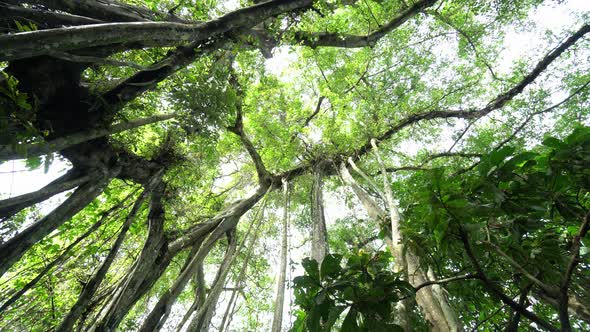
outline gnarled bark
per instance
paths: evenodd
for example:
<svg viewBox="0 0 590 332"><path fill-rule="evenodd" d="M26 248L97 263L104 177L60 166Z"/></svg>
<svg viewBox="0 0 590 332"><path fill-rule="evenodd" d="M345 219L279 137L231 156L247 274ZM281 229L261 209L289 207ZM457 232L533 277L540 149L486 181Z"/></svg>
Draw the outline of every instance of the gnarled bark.
<svg viewBox="0 0 590 332"><path fill-rule="evenodd" d="M22 288L13 295L5 302L4 302L0 308L0 312L4 312L11 305L15 302L24 294L30 289L34 287L49 271L62 262L66 259L70 251L79 243L86 238L100 227L103 223L107 215L105 214L83 234L70 244L65 249L59 256L50 263L44 267L42 271L38 273L38 275L30 281Z"/></svg>
<svg viewBox="0 0 590 332"><path fill-rule="evenodd" d="M96 331L115 331L121 321L132 307L153 285L166 269L171 261L172 257L168 249L168 240L164 232L164 217L165 213L163 207L162 196L164 192L164 185L161 184L153 191L150 202L150 211L148 215L148 236L140 254L131 268L128 275L111 300L103 309L91 330Z"/></svg>
<svg viewBox="0 0 590 332"><path fill-rule="evenodd" d="M51 140L47 142L30 144L17 148L11 145L5 146L0 146L0 161L37 156L65 149L84 142L101 137L112 135L118 133L143 126L175 118L176 114L172 113L170 114L159 114L113 125L106 128L95 128Z"/></svg>

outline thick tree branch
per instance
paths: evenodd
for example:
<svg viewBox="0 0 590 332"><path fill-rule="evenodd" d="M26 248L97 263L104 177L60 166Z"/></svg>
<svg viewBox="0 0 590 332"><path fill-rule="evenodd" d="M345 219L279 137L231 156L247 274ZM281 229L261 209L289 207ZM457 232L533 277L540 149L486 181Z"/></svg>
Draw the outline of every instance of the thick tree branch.
<svg viewBox="0 0 590 332"><path fill-rule="evenodd" d="M297 43L315 48L320 46L329 47L354 48L372 46L380 39L425 9L435 4L437 0L420 0L410 7L406 9L393 19L386 24L382 26L377 30L367 35L352 35L333 33L323 33L299 32L295 34L295 40Z"/></svg>
<svg viewBox="0 0 590 332"><path fill-rule="evenodd" d="M258 181L261 183L266 183L270 184L272 179L271 175L267 170L264 164L260 155L256 149L253 144L247 136L244 131L243 124L243 118L241 110L241 103L239 100L238 111L236 121L233 126L228 128L229 131L237 135L249 154L255 166L258 177Z"/></svg>
<svg viewBox="0 0 590 332"><path fill-rule="evenodd" d="M146 91L155 87L158 82L162 81L192 62L201 54L217 50L230 41L237 32L248 30L266 19L288 12L308 6L313 2L310 0L275 0L240 9L216 19L199 25L199 29L205 32L200 34L201 38L190 37L191 44L177 48L166 57L146 70L138 72L108 92L102 95L93 107L93 111L104 111L114 114L118 108Z"/></svg>
<svg viewBox="0 0 590 332"><path fill-rule="evenodd" d="M571 36L540 60L531 72L524 77L517 85L496 97L484 107L479 109L467 110L424 111L409 115L399 121L389 129L376 138L380 142L384 141L406 128L419 122L428 120L456 118L463 119L474 119L482 117L493 111L501 108L519 94L548 68L554 60L566 51L579 40L583 38L590 30L590 25L586 24ZM289 180L293 178L309 172L313 165L320 161L316 160L307 165L301 165L279 175ZM349 155L356 161L368 153L372 148L370 141L369 141ZM325 170L329 173L337 173L335 168ZM335 160L345 159L348 157L336 156Z"/></svg>
<svg viewBox="0 0 590 332"><path fill-rule="evenodd" d="M62 204L43 218L27 228L0 246L0 276L22 257L23 254L35 244L53 231L89 204L95 198L101 194L110 181L118 172L118 170L110 170L107 174L99 175L98 179L83 184Z"/></svg>
<svg viewBox="0 0 590 332"><path fill-rule="evenodd" d="M403 119L396 124L377 138L378 141L383 141L389 138L403 129L418 122L426 120L456 118L467 119L473 119L482 117L495 110L499 109L505 105L524 90L529 85L558 57L573 45L585 35L590 32L590 25L586 24L561 44L555 48L539 61L532 71L523 78L517 85L505 92L499 95L491 101L483 108L474 110L440 111L429 111L413 114ZM366 154L372 148L370 142L368 142L356 151L356 155L359 156Z"/></svg>
<svg viewBox="0 0 590 332"><path fill-rule="evenodd" d="M528 279L539 287L544 291L553 296L557 296L559 291L556 287L551 286L544 283L534 276L518 263L503 251L498 246L493 243L487 241L481 242L489 246L501 256L512 266L521 273Z"/></svg>
<svg viewBox="0 0 590 332"><path fill-rule="evenodd" d="M169 114L159 114L126 122L119 123L105 128L96 128L58 138L47 142L16 146L8 145L0 146L0 161L31 157L45 154L56 151L60 151L78 144L98 138L118 133L143 126L171 119L178 115L174 113Z"/></svg>
<svg viewBox="0 0 590 332"><path fill-rule="evenodd" d="M77 169L71 169L65 174L61 176L44 187L34 192L29 193L6 199L0 201L0 220L6 220L23 209L43 201L61 192L72 189L89 181L91 178L90 174L78 174Z"/></svg>
<svg viewBox="0 0 590 332"><path fill-rule="evenodd" d="M78 0L74 1L66 0L2 0L5 2L16 4L26 3L32 5L41 5L47 8L95 19L110 22L129 22L152 21L157 20L164 17L146 8L135 6L118 1L108 0Z"/></svg>
<svg viewBox="0 0 590 332"><path fill-rule="evenodd" d="M29 8L8 4L4 1L0 3L0 20L5 22L11 26L14 24L14 20L20 21L23 23L22 21L28 21L33 23L40 28L57 28L66 25L72 26L92 24L105 23L99 20L81 16L55 12L51 12L44 10Z"/></svg>

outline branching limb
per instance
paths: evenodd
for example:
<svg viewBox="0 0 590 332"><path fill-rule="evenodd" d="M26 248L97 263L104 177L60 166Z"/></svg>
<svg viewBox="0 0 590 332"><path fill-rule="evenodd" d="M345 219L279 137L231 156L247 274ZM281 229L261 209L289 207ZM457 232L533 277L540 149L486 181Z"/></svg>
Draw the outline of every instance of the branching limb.
<svg viewBox="0 0 590 332"><path fill-rule="evenodd" d="M233 126L228 128L229 131L239 136L240 139L250 156L255 166L258 177L258 181L261 183L265 183L270 184L272 178L270 173L267 170L264 164L260 155L256 149L253 144L247 136L244 131L243 124L243 119L241 109L241 105L238 105L238 109L236 121Z"/></svg>
<svg viewBox="0 0 590 332"><path fill-rule="evenodd" d="M539 76L551 63L583 37L590 32L590 24L586 24L575 33L541 59L530 73L525 76L516 86L499 95L482 108L473 110L458 110L426 111L413 114L403 119L379 136L376 140L381 141L386 140L403 129L418 122L426 120L455 118L468 119L474 119L482 117L493 111L501 108L519 94ZM370 142L368 142L357 150L355 154L357 158L367 153L372 147Z"/></svg>
<svg viewBox="0 0 590 332"><path fill-rule="evenodd" d="M590 212L588 212L584 218L577 235L574 237L570 251L572 252L569 262L563 276L559 290L559 314L562 330L567 331L571 330L568 311L568 302L569 300L568 291L572 276L576 267L580 262L580 255L581 241L586 235L590 227Z"/></svg>
<svg viewBox="0 0 590 332"><path fill-rule="evenodd" d="M100 176L97 180L88 182L82 185L62 204L46 216L18 234L0 246L0 276L23 256L22 255L35 244L53 231L89 204L95 198L99 196L110 181L119 171L114 170L105 175Z"/></svg>
<svg viewBox="0 0 590 332"><path fill-rule="evenodd" d="M478 277L477 276L471 273L466 274L442 279L434 280L430 280L414 287L414 288L416 292L422 288L427 286L445 284L450 282L466 280L472 279L476 279Z"/></svg>
<svg viewBox="0 0 590 332"><path fill-rule="evenodd" d="M560 331L558 329L517 303L515 302L494 284L485 274L473 252L466 232L462 229L460 229L460 237L463 243L463 245L469 259L477 272L476 275L478 279L482 281L486 289L491 293L499 298L505 304L539 326L549 331Z"/></svg>
<svg viewBox="0 0 590 332"><path fill-rule="evenodd" d="M177 116L176 112L168 114L159 114L126 122L119 123L105 128L96 128L62 137L46 142L23 145L17 147L10 145L0 146L0 161L16 159L21 158L38 156L56 151L60 151L78 144L98 138L118 133L151 124L171 119Z"/></svg>
<svg viewBox="0 0 590 332"><path fill-rule="evenodd" d="M534 276L523 267L517 262L508 255L500 248L496 244L486 241L481 242L485 244L490 247L506 260L509 264L515 268L521 273L528 279L539 287L546 292L552 296L556 296L558 294L559 290L555 287L546 284Z"/></svg>
<svg viewBox="0 0 590 332"><path fill-rule="evenodd" d="M385 195L384 193L374 182L367 174L358 167L352 158L348 158L348 162L349 164L355 172L361 176L382 199L385 199Z"/></svg>
<svg viewBox="0 0 590 332"><path fill-rule="evenodd" d="M408 20L421 12L425 9L435 4L437 0L420 0L410 7L406 9L393 19L378 29L367 35L351 35L335 33L321 33L301 32L295 33L295 41L302 45L313 47L313 48L321 46L328 47L355 48L373 46L380 39L403 24Z"/></svg>
<svg viewBox="0 0 590 332"><path fill-rule="evenodd" d="M132 223L139 212L145 201L155 187L161 182L161 178L163 169L154 175L151 181L147 184L143 193L139 196L125 220L118 236L111 248L107 256L89 281L85 285L76 302L68 313L63 319L56 331L63 331L61 332L71 331L75 323L88 308L94 295L103 281L121 246Z"/></svg>

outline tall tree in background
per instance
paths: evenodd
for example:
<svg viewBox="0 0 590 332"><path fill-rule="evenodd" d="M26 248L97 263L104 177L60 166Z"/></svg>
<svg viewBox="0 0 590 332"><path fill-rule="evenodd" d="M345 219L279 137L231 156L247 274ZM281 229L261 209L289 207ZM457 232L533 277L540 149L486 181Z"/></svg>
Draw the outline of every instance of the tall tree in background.
<svg viewBox="0 0 590 332"><path fill-rule="evenodd" d="M289 189L288 182L283 182L283 192L284 200L281 235L281 248L280 257L279 274L277 280L277 288L274 307L274 313L272 327L272 332L277 332L281 331L285 297L285 293L288 251L288 239L289 217Z"/></svg>
<svg viewBox="0 0 590 332"><path fill-rule="evenodd" d="M292 328L297 331L428 330L438 331L539 329L568 331L590 329L588 238L590 200L588 96L590 73L587 15L576 2L428 0L341 1L285 0L255 1L5 0L0 3L0 163L18 160L31 169L68 165L68 171L39 190L0 199L0 330L209 330L212 325L228 330L281 330L287 256L303 263L292 283L296 309ZM273 242L273 219L260 212L267 206L272 211L284 208L280 240ZM534 24L549 8L568 16L561 25ZM278 257L281 264L276 299L272 293L269 261ZM287 255L287 205L291 207L294 235ZM341 189L350 188L358 199L346 206ZM49 212L38 204L53 198L60 202ZM519 32L532 47L513 47ZM276 195L283 183L289 183L291 195ZM335 206L324 201L325 193L340 200ZM274 322L262 320L275 310Z"/></svg>

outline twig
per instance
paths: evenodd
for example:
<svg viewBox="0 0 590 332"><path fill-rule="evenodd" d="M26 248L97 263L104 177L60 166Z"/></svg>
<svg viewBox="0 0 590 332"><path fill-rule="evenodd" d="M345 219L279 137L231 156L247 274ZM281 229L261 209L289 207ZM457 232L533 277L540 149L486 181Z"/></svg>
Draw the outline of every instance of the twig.
<svg viewBox="0 0 590 332"><path fill-rule="evenodd" d="M492 248L507 261L527 278L538 286L544 291L550 295L555 296L559 293L557 288L546 284L541 281L534 276L518 263L503 251L495 244L491 242L486 241L482 241L482 243L487 245Z"/></svg>

